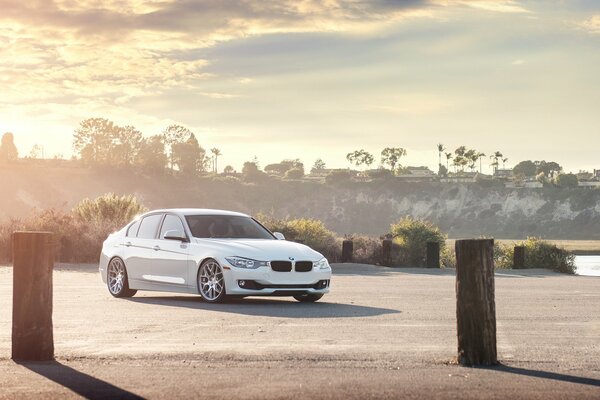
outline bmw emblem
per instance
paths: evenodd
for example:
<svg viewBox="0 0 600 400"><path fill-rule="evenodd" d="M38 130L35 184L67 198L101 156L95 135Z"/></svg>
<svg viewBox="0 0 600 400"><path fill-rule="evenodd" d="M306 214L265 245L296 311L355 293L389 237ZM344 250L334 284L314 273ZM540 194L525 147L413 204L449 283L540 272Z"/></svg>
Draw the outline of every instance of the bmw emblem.
<svg viewBox="0 0 600 400"><path fill-rule="evenodd" d="M289 257L290 262L291 261L292 261L296 260L292 257Z"/></svg>

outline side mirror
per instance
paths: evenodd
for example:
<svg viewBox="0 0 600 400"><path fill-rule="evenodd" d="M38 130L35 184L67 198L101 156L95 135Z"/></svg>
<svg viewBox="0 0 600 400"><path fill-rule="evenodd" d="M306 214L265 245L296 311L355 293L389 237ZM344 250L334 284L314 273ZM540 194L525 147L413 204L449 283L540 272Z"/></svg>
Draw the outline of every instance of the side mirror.
<svg viewBox="0 0 600 400"><path fill-rule="evenodd" d="M285 240L285 236L280 232L274 232L273 235L277 238L275 239L281 240Z"/></svg>
<svg viewBox="0 0 600 400"><path fill-rule="evenodd" d="M176 230L169 230L164 234L163 239L168 240L172 240L184 242L188 242L188 240L186 236L185 236L183 232Z"/></svg>

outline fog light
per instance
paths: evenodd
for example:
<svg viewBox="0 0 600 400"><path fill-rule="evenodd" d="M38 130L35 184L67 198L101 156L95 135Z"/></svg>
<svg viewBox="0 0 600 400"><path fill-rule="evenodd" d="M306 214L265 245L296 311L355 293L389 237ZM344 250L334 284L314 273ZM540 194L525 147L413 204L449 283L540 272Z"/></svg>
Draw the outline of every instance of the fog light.
<svg viewBox="0 0 600 400"><path fill-rule="evenodd" d="M240 280L239 279L238 284L240 287L244 287L246 283L244 280Z"/></svg>

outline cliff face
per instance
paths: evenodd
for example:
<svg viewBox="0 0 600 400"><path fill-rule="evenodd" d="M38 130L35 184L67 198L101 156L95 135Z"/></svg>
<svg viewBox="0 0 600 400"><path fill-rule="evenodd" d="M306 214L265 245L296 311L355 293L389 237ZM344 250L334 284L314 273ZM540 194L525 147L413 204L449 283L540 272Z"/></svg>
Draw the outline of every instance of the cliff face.
<svg viewBox="0 0 600 400"><path fill-rule="evenodd" d="M556 239L600 239L600 190L586 189L506 189L502 187L483 187L477 184L425 184L390 182L345 183L331 186L316 183L272 180L257 184L247 184L225 179L214 180L207 178L186 179L167 176L145 176L126 171L99 171L68 166L27 165L0 167L0 219L29 215L33 209L50 207L68 209L85 197L95 197L110 191L119 194L135 194L148 208L177 207L199 207L231 209L254 214L258 212L272 213L276 216L311 217L323 220L328 227L340 234L355 233L378 235L388 232L390 224L407 215L428 219L438 225L452 237L477 236L482 235L513 239L535 236Z"/></svg>

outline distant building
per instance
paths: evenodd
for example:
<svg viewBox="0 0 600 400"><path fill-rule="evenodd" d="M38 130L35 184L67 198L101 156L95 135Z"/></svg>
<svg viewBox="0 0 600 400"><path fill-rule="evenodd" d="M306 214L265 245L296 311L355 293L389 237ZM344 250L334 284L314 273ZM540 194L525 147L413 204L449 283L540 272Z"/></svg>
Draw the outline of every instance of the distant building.
<svg viewBox="0 0 600 400"><path fill-rule="evenodd" d="M593 174L593 179L600 180L600 169L596 170L597 169L594 169Z"/></svg>
<svg viewBox="0 0 600 400"><path fill-rule="evenodd" d="M499 168L495 170L493 176L496 178L512 178L513 176L513 170L511 169L501 169Z"/></svg>
<svg viewBox="0 0 600 400"><path fill-rule="evenodd" d="M427 167L424 166L416 167L409 166L402 169L401 174L397 175L397 178L404 181L415 182L429 182L433 181L437 179L437 175Z"/></svg>

